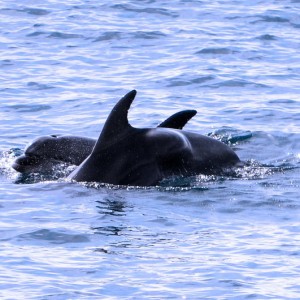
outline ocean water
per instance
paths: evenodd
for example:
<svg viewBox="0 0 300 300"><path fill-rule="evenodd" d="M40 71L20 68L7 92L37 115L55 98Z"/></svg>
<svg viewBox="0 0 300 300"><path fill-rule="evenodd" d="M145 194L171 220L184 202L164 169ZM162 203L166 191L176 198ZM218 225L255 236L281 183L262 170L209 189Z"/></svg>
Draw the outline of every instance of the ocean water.
<svg viewBox="0 0 300 300"><path fill-rule="evenodd" d="M300 299L300 201L299 197L300 137L300 4L299 0L245 1L225 0L213 1L181 0L167 1L149 0L97 1L93 0L39 1L0 1L0 4L0 223L0 299ZM211 135L231 145L241 158L250 163L234 177L196 176L183 182L174 180L158 187L121 187L101 185L87 186L64 181L65 173L51 179L36 174L26 179L20 177L11 167L12 162L35 137L51 134L71 134L97 138L113 104L131 89L137 89L138 94L129 113L130 123L137 127L154 127L173 113L185 109L197 109L198 113L186 126L185 130Z"/></svg>

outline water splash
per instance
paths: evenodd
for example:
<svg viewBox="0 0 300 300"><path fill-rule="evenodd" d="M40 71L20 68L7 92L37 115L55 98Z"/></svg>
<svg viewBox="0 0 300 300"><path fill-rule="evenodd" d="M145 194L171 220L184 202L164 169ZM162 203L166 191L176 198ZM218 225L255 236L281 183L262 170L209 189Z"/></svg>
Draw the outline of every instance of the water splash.
<svg viewBox="0 0 300 300"><path fill-rule="evenodd" d="M235 129L227 127L222 128L214 131L208 134L208 136L212 137L224 143L229 145L233 145L246 140L250 139L253 135L251 131L242 131Z"/></svg>
<svg viewBox="0 0 300 300"><path fill-rule="evenodd" d="M16 157L22 154L22 150L18 148L13 148L7 151L0 152L0 174L2 174L6 176L8 178L14 180L18 175L11 167L12 164Z"/></svg>

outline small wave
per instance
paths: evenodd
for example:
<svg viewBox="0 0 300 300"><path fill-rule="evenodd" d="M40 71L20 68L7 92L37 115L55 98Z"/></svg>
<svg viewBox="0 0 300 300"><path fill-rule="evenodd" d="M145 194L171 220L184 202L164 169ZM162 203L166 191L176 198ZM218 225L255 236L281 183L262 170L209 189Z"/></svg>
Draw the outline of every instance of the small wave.
<svg viewBox="0 0 300 300"><path fill-rule="evenodd" d="M196 52L195 54L208 54L221 55L225 55L238 53L238 51L227 48L205 48L201 50Z"/></svg>
<svg viewBox="0 0 300 300"><path fill-rule="evenodd" d="M233 178L248 180L263 179L267 176L269 176L273 174L276 170L274 169L270 166L265 166L253 160L247 161L244 167L235 169L234 172Z"/></svg>
<svg viewBox="0 0 300 300"><path fill-rule="evenodd" d="M53 32L48 35L49 38L66 39L73 39L84 38L84 36L79 34L74 34L58 32Z"/></svg>
<svg viewBox="0 0 300 300"><path fill-rule="evenodd" d="M166 36L165 34L159 31L138 31L128 34L116 31L111 31L113 32L106 32L102 34L98 37L93 40L93 42L107 41L112 40L120 40L123 38L128 39L128 35L129 36L135 39L146 39L150 40L154 39L158 39Z"/></svg>
<svg viewBox="0 0 300 300"><path fill-rule="evenodd" d="M297 154L289 154L281 159L276 161L273 165L277 167L277 168L281 168L284 171L288 170L295 169L299 168L300 160L300 153L295 153Z"/></svg>
<svg viewBox="0 0 300 300"><path fill-rule="evenodd" d="M154 8L150 7L144 8L139 8L135 6L124 4L115 4L117 5L112 5L112 8L119 9L126 11L134 12L139 13L156 14L166 16L177 17L180 16L176 13L170 10L163 8Z"/></svg>
<svg viewBox="0 0 300 300"><path fill-rule="evenodd" d="M252 138L253 135L251 131L242 131L230 128L223 128L214 131L208 134L208 136L212 137L226 144L233 145L238 143L249 139Z"/></svg>
<svg viewBox="0 0 300 300"><path fill-rule="evenodd" d="M9 59L4 59L0 61L2 67L3 66L8 66L13 65L13 62Z"/></svg>
<svg viewBox="0 0 300 300"><path fill-rule="evenodd" d="M48 105L42 105L44 104L36 105L31 104L29 105L23 105L19 104L21 105L11 105L7 107L10 109L17 110L19 112L36 112L40 111L47 110L51 109L52 107Z"/></svg>
<svg viewBox="0 0 300 300"><path fill-rule="evenodd" d="M297 23L291 23L292 27L296 28L296 29L300 28L300 22L299 24Z"/></svg>
<svg viewBox="0 0 300 300"><path fill-rule="evenodd" d="M199 188L202 190L207 190L207 187L197 185L199 184L197 183L204 183L217 180L216 179L216 177L212 175L213 176L203 175L198 175L194 176L190 176L188 177L180 176L174 176L164 179L160 182L159 189L162 191L188 191L192 189L193 188Z"/></svg>
<svg viewBox="0 0 300 300"><path fill-rule="evenodd" d="M42 31L37 31L30 33L25 36L30 37L34 37L42 35L44 35L48 34L48 32Z"/></svg>
<svg viewBox="0 0 300 300"><path fill-rule="evenodd" d="M121 32L117 31L112 31L110 32L106 32L100 35L100 36L93 40L93 42L107 41L112 40L120 40L121 38Z"/></svg>
<svg viewBox="0 0 300 300"><path fill-rule="evenodd" d="M253 82L239 79L232 79L223 81L213 84L209 85L205 85L205 87L215 88L226 87L244 87L251 86L259 88L265 88L269 87L267 85Z"/></svg>
<svg viewBox="0 0 300 300"><path fill-rule="evenodd" d="M97 227L91 227L91 230L93 230L94 234L106 236L115 236L119 235L122 231L126 229L126 227L119 226L121 227L115 226L99 226ZM101 211L101 214L105 214L106 213Z"/></svg>
<svg viewBox="0 0 300 300"><path fill-rule="evenodd" d="M290 21L289 19L283 17L277 16L272 16L266 15L261 17L261 21L267 22L282 23L286 23Z"/></svg>
<svg viewBox="0 0 300 300"><path fill-rule="evenodd" d="M73 234L56 231L51 230L47 229L42 229L28 233L18 235L17 238L19 240L36 240L40 241L43 240L50 243L55 244L77 243L85 243L90 241L90 240L86 235L78 234Z"/></svg>
<svg viewBox="0 0 300 300"><path fill-rule="evenodd" d="M135 190L135 191L139 190L160 191L164 191L168 192L173 191L179 192L188 191L192 189L203 190L207 190L208 188L204 186L199 185L199 184L215 181L220 179L216 176L202 175L195 176L173 176L166 178L161 181L155 186L150 186L118 185L95 182L74 182L74 184L79 184L87 188L101 189L116 190L125 190L130 191ZM199 178L202 178L200 183Z"/></svg>
<svg viewBox="0 0 300 300"><path fill-rule="evenodd" d="M125 215L128 207L128 203L117 193L113 193L109 192L107 196L100 200L97 200L97 208L101 214L112 215L122 216Z"/></svg>
<svg viewBox="0 0 300 300"><path fill-rule="evenodd" d="M50 11L45 9L35 8L25 8L21 10L18 11L22 11L32 15L39 16L46 15L50 13Z"/></svg>
<svg viewBox="0 0 300 300"><path fill-rule="evenodd" d="M289 99L276 99L268 101L268 103L273 104L295 104L299 103L295 100Z"/></svg>
<svg viewBox="0 0 300 300"><path fill-rule="evenodd" d="M257 39L267 41L277 40L277 37L273 35L269 34L265 34L258 36Z"/></svg>
<svg viewBox="0 0 300 300"><path fill-rule="evenodd" d="M201 76L190 80L186 80L178 78L174 78L169 80L171 82L166 86L170 87L179 86L183 86L195 84L201 84L215 79L215 77L211 75L207 75L209 76ZM183 77L182 75L181 77Z"/></svg>
<svg viewBox="0 0 300 300"><path fill-rule="evenodd" d="M17 175L17 174L11 167L12 164L16 157L22 154L23 152L21 149L17 148L13 148L7 151L4 151L0 153L0 172L1 174L5 174L8 178L15 180Z"/></svg>
<svg viewBox="0 0 300 300"><path fill-rule="evenodd" d="M67 178L66 181L72 182L75 184L79 184L85 187L89 188L100 189L104 188L110 190L148 190L155 189L155 187L151 186L137 186L131 185L133 186L127 185L117 185L105 183L97 182L83 182L69 181Z"/></svg>
<svg viewBox="0 0 300 300"><path fill-rule="evenodd" d="M178 176L169 178L163 180L159 188L160 190L162 189L166 191L180 191L199 190L203 191L208 190L212 187L208 184L230 180L257 180L264 179L274 174L283 172L291 170L297 168L294 164L288 163L282 163L278 165L270 165L262 164L254 160L250 160L245 162L244 161L244 166L235 168L230 168L226 170L223 170L222 174L218 175L205 175L201 174L193 176L187 177L182 177Z"/></svg>
<svg viewBox="0 0 300 300"><path fill-rule="evenodd" d="M132 35L136 39L158 39L162 37L166 37L167 36L163 33L159 31L153 31L149 32L143 31L138 31Z"/></svg>
<svg viewBox="0 0 300 300"><path fill-rule="evenodd" d="M55 87L45 84L43 84L35 82L28 82L27 85L28 87L39 90L42 90L51 89Z"/></svg>
<svg viewBox="0 0 300 300"><path fill-rule="evenodd" d="M20 8L16 9L6 8L1 10L6 11L10 11L23 12L28 14L37 16L41 16L45 15L50 14L50 11L45 9L35 8L26 7L21 9Z"/></svg>
<svg viewBox="0 0 300 300"><path fill-rule="evenodd" d="M250 161L246 161L244 166L240 168L236 168L234 171L233 177L235 178L239 178L247 180L263 179L274 174L288 171L299 168L294 163L290 162L283 161L275 165L269 164L262 164L254 160L248 160Z"/></svg>

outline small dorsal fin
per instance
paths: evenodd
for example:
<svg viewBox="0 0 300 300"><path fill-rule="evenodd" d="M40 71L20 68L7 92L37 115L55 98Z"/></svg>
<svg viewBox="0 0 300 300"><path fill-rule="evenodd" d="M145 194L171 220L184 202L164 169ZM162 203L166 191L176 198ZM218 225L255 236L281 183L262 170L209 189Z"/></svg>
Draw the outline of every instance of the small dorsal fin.
<svg viewBox="0 0 300 300"><path fill-rule="evenodd" d="M132 128L128 121L128 110L136 95L136 90L132 90L119 100L112 110L107 119L103 127L102 131L96 144L93 151L104 145L104 148L107 143L112 143L116 140L127 130Z"/></svg>
<svg viewBox="0 0 300 300"><path fill-rule="evenodd" d="M156 127L172 128L177 129L182 129L191 118L196 115L197 111L195 110L185 110L176 113L172 115L163 122Z"/></svg>

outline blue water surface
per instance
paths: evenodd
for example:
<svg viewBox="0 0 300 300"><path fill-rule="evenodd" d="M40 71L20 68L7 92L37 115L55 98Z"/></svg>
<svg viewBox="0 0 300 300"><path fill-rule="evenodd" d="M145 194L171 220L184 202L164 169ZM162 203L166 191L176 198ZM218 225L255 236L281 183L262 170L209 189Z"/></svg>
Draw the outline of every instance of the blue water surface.
<svg viewBox="0 0 300 300"><path fill-rule="evenodd" d="M300 201L299 197L300 137L300 4L298 0L245 1L225 0L212 1L182 0L167 1L149 0L97 1L92 0L1 1L0 6L0 192L0 299L300 299ZM67 182L64 178L70 170L51 178L35 174L25 180L11 168L12 162L35 137L51 134L71 134L97 138L114 104L130 89L137 89L138 94L129 113L130 123L137 127L154 127L175 112L185 109L197 109L198 113L184 129L204 134L208 134L229 144L248 165L232 177L196 176L185 181L171 180L158 187L120 187L97 184L89 186Z"/></svg>

